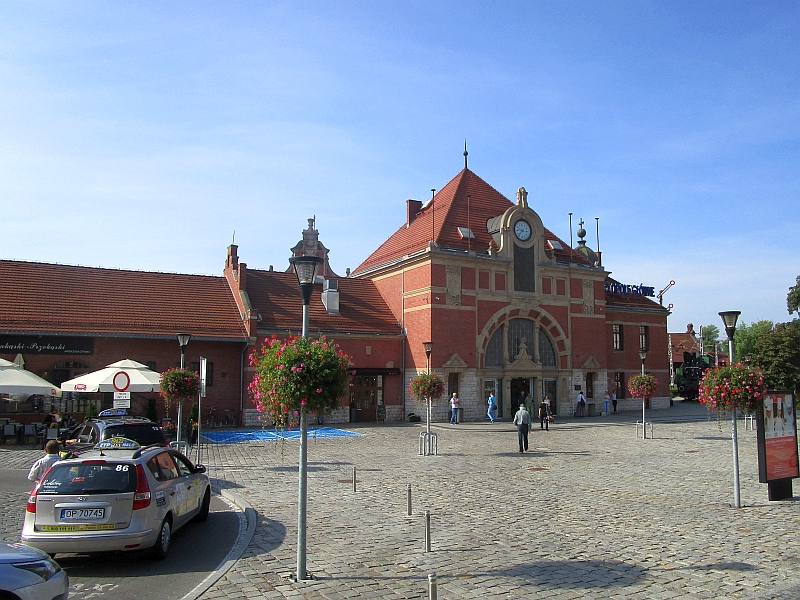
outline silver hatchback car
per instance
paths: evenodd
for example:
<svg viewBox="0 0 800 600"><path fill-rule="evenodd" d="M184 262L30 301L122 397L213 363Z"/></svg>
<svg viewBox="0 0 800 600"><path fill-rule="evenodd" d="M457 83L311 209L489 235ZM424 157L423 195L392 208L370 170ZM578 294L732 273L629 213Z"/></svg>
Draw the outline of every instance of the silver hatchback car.
<svg viewBox="0 0 800 600"><path fill-rule="evenodd" d="M115 438L98 443L92 450L55 463L30 495L21 537L23 543L53 555L57 553L78 553L148 549L158 558L164 558L169 550L172 533L193 519L204 522L208 517L211 492L209 480L203 465L194 465L182 454L173 449L162 446L141 447L136 442L123 438Z"/></svg>

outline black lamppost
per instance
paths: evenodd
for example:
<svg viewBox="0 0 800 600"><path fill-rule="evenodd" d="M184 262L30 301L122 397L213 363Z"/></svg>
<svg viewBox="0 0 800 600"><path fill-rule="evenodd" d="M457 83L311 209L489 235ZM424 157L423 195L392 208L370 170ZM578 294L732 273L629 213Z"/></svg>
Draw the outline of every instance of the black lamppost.
<svg viewBox="0 0 800 600"><path fill-rule="evenodd" d="M307 420L305 406L300 406L300 445L299 468L298 518L297 549L297 569L296 578L298 582L307 579L306 564L306 525L307 503ZM309 314L309 306L318 267L323 262L322 258L315 256L294 256L289 259L297 277L302 303L302 338L308 338Z"/></svg>
<svg viewBox="0 0 800 600"><path fill-rule="evenodd" d="M186 348L190 340L191 336L190 334L182 333L176 336L180 346L181 352L180 368L185 369L185 360ZM177 439L179 443L182 439L182 398L178 400L177 429ZM198 422L200 418L200 415L198 415Z"/></svg>
<svg viewBox="0 0 800 600"><path fill-rule="evenodd" d="M643 395L642 400L642 431L643 439L646 439L646 420L645 422L646 414L646 399ZM639 355L641 362L641 375L644 376L645 374L645 362L647 354L647 351L643 350L639 350Z"/></svg>
<svg viewBox="0 0 800 600"><path fill-rule="evenodd" d="M431 366L431 358L433 343L432 341L424 342L423 343L426 355L426 359L427 373L430 374ZM429 437L430 435L431 405L431 401L430 396L427 400L426 415L426 431Z"/></svg>
<svg viewBox="0 0 800 600"><path fill-rule="evenodd" d="M732 435L733 455L734 477L734 505L737 509L741 507L739 473L738 446L737 417L737 407L734 406L732 412ZM729 344L729 358L728 362L729 366L734 366L734 337L738 318L741 313L740 311L725 311L718 313L723 321Z"/></svg>

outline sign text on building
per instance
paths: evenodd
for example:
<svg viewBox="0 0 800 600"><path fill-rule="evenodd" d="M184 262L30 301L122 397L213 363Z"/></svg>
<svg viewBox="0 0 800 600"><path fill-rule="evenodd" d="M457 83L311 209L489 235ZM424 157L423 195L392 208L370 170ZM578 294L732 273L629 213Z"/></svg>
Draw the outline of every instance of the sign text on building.
<svg viewBox="0 0 800 600"><path fill-rule="evenodd" d="M605 283L605 293L623 294L644 296L651 297L655 297L654 287L646 286L642 284L637 285L633 285L617 283Z"/></svg>

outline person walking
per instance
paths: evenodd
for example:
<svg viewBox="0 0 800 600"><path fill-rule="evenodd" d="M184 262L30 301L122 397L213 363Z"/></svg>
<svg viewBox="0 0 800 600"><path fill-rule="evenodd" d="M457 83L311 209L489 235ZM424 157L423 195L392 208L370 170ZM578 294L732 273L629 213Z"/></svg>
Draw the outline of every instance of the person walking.
<svg viewBox="0 0 800 600"><path fill-rule="evenodd" d="M456 392L453 392L450 401L451 411L450 424L458 424L458 413L460 401L458 397Z"/></svg>
<svg viewBox="0 0 800 600"><path fill-rule="evenodd" d="M548 406L545 401L548 397L546 395L542 400L538 410L538 414L540 422L540 429L549 430L549 417Z"/></svg>
<svg viewBox="0 0 800 600"><path fill-rule="evenodd" d="M582 391L580 391L577 398L577 408L576 412L578 417L585 417L585 410L586 404L585 397Z"/></svg>
<svg viewBox="0 0 800 600"><path fill-rule="evenodd" d="M553 421L552 414L552 410L551 401L548 394L545 394L544 399L543 401L546 406L546 414L548 422L552 422Z"/></svg>
<svg viewBox="0 0 800 600"><path fill-rule="evenodd" d="M517 426L519 447L519 452L522 453L528 450L528 433L532 423L530 413L528 412L524 403L520 403L519 409L516 413L513 420L513 424Z"/></svg>
<svg viewBox="0 0 800 600"><path fill-rule="evenodd" d="M56 440L50 440L45 447L45 456L37 460L33 465L28 475L28 479L37 485L52 465L60 460L60 443Z"/></svg>
<svg viewBox="0 0 800 600"><path fill-rule="evenodd" d="M615 390L612 394L612 399L613 413L617 413L617 395Z"/></svg>
<svg viewBox="0 0 800 600"><path fill-rule="evenodd" d="M490 393L488 400L488 410L487 414L490 422L494 423L496 419L496 413L497 409L496 400L494 393Z"/></svg>

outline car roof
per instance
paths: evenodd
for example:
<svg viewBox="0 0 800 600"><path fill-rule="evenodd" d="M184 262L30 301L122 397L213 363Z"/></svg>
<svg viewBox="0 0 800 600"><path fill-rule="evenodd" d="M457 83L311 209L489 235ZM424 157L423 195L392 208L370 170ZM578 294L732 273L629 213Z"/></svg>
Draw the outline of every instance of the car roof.
<svg viewBox="0 0 800 600"><path fill-rule="evenodd" d="M158 444L154 444L135 448L122 448L118 449L110 448L99 449L93 447L80 448L69 452L67 456L59 462L77 460L77 461L103 459L122 460L136 460L143 456L157 450L170 450L172 448Z"/></svg>

